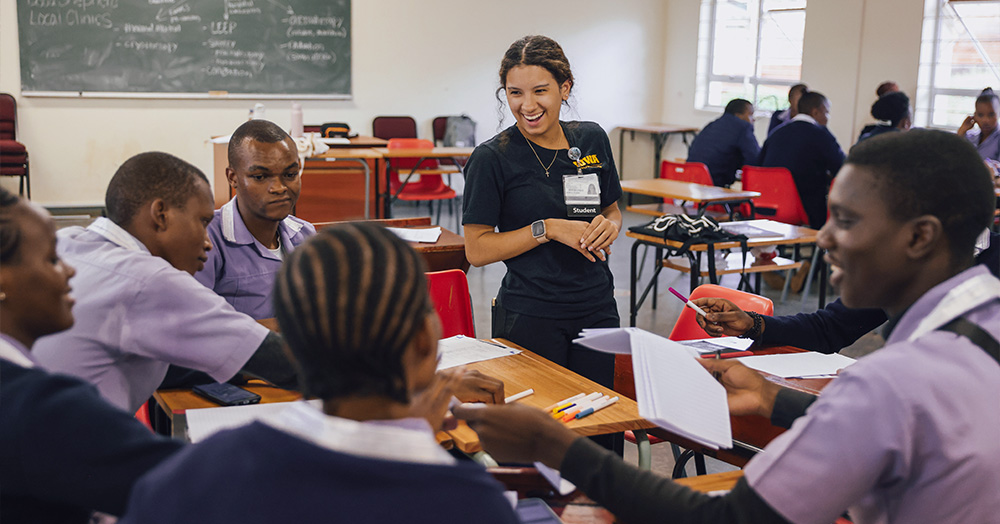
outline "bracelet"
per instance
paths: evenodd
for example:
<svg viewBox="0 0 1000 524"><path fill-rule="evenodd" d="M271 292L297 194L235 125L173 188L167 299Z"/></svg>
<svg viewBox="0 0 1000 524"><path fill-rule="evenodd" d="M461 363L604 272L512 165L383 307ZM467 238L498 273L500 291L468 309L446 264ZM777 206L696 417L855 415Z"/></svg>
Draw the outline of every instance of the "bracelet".
<svg viewBox="0 0 1000 524"><path fill-rule="evenodd" d="M753 319L753 326L737 338L757 340L761 335L763 324L762 315L749 311L745 311Z"/></svg>

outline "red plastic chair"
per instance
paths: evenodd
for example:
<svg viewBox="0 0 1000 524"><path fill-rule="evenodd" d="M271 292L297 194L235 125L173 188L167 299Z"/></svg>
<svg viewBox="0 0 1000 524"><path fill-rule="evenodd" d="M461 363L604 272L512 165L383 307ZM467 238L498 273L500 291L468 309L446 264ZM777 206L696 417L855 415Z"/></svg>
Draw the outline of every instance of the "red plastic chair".
<svg viewBox="0 0 1000 524"><path fill-rule="evenodd" d="M450 210L453 202L457 195L455 191L445 183L440 173L427 173L441 168L436 159L426 159L421 162L419 158L396 158L391 160L390 167L390 191L394 198L406 201L436 201L449 200ZM433 147L433 143L429 140L410 138L390 138L388 144L388 149L429 149ZM439 204L438 211L438 223L440 223L440 217L441 209ZM420 179L415 179L418 174Z"/></svg>
<svg viewBox="0 0 1000 524"><path fill-rule="evenodd" d="M16 101L12 95L5 93L0 93L0 176L14 176L19 177L19 194L30 199L30 183L28 153L25 146L16 140Z"/></svg>
<svg viewBox="0 0 1000 524"><path fill-rule="evenodd" d="M710 186L714 185L709 171L705 164L698 162L686 162L682 163L663 160L661 166L660 178L700 184Z"/></svg>
<svg viewBox="0 0 1000 524"><path fill-rule="evenodd" d="M148 403L143 403L134 415L136 419L149 429L151 431L153 431L148 407Z"/></svg>
<svg viewBox="0 0 1000 524"><path fill-rule="evenodd" d="M387 140L394 138L417 138L417 128L415 120L411 117L407 116L378 116L373 121L373 136Z"/></svg>
<svg viewBox="0 0 1000 524"><path fill-rule="evenodd" d="M457 335L475 337L475 326L469 288L466 274L458 269L433 272L427 272L428 288L432 301L440 319L442 327L442 339Z"/></svg>
<svg viewBox="0 0 1000 524"><path fill-rule="evenodd" d="M809 225L809 220L806 214L794 180L788 168L776 167L767 167L743 166L742 184L744 190L760 192L761 196L753 200L757 213L765 218L792 225ZM771 216L768 210L773 211L775 215Z"/></svg>

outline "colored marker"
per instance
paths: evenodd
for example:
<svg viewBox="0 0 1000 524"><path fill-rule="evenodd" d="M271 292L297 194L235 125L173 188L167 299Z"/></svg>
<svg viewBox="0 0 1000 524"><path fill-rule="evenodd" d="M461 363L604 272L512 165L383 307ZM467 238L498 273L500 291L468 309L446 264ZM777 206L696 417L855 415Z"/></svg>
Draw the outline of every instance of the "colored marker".
<svg viewBox="0 0 1000 524"><path fill-rule="evenodd" d="M590 401L581 403L576 407L566 411L562 419L565 423L577 417L578 414L599 404L609 399L608 395L601 395L601 396Z"/></svg>
<svg viewBox="0 0 1000 524"><path fill-rule="evenodd" d="M707 313L687 298L673 288L671 286L668 290L672 293L689 307L696 311L696 312L704 317L707 317Z"/></svg>
<svg viewBox="0 0 1000 524"><path fill-rule="evenodd" d="M752 356L754 355L753 351L737 351L723 352L719 351L715 353L709 353L701 354L700 357L708 359L709 358L721 359L736 358L748 356Z"/></svg>
<svg viewBox="0 0 1000 524"><path fill-rule="evenodd" d="M562 400L553 404L549 406L544 409L545 411L549 411L557 409L560 406L570 403L575 400L584 397L585 395L583 392L578 394Z"/></svg>
<svg viewBox="0 0 1000 524"><path fill-rule="evenodd" d="M518 400L530 395L534 393L533 389L528 389L516 394L505 398L505 403L510 403Z"/></svg>
<svg viewBox="0 0 1000 524"><path fill-rule="evenodd" d="M602 394L598 392L594 392L579 399L574 402L564 406L562 406L553 412L553 418L557 419L565 416L570 413L574 413L578 412L580 408L602 397Z"/></svg>
<svg viewBox="0 0 1000 524"><path fill-rule="evenodd" d="M587 416L593 413L611 405L618 401L620 397L616 396L602 402L595 406L588 408L575 416L579 419Z"/></svg>

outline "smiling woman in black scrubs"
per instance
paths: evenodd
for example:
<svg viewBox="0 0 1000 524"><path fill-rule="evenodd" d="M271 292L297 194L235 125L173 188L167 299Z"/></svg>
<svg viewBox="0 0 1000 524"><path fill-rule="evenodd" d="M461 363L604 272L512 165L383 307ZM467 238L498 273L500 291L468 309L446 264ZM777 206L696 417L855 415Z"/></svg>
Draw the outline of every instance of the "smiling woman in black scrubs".
<svg viewBox="0 0 1000 524"><path fill-rule="evenodd" d="M467 184L463 218L467 257L476 267L503 260L508 270L498 294L492 335L506 338L610 388L613 381L614 356L596 352L571 344L582 328L619 327L619 317L613 294L613 278L607 260L623 220L617 205L621 190L607 134L593 122L563 122L559 120L561 106L567 101L574 83L568 60L557 42L543 36L527 36L511 44L501 63L497 98L502 104L501 91L517 123L476 148L466 167Z"/></svg>

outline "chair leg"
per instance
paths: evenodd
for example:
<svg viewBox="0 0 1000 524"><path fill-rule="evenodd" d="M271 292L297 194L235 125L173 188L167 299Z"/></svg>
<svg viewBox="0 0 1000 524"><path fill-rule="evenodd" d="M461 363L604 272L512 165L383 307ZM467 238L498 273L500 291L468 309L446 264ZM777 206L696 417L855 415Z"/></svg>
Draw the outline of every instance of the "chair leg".
<svg viewBox="0 0 1000 524"><path fill-rule="evenodd" d="M814 244L814 251L811 260L811 265L810 270L806 277L806 281L803 290L801 302L801 307L804 308L808 296L811 289L811 285L813 276L813 271L818 269L817 266L818 257L821 250L816 246Z"/></svg>

